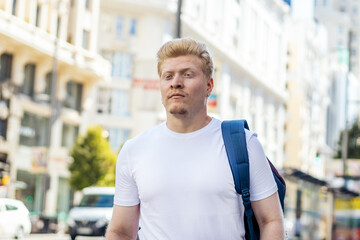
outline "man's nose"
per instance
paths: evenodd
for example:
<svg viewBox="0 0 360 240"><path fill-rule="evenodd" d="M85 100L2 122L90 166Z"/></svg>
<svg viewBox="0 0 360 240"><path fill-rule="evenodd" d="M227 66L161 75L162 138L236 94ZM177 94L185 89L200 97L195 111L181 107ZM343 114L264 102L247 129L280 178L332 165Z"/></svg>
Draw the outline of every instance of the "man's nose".
<svg viewBox="0 0 360 240"><path fill-rule="evenodd" d="M181 76L177 75L176 74L172 80L171 84L171 88L176 88L174 89L181 88L183 87L183 80Z"/></svg>

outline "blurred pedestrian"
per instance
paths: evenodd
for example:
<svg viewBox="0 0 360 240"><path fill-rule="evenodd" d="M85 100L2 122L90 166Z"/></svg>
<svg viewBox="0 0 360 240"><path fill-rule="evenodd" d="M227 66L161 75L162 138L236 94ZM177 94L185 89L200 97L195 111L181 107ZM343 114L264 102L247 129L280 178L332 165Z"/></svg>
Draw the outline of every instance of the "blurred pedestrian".
<svg viewBox="0 0 360 240"><path fill-rule="evenodd" d="M172 40L161 47L157 54L161 96L166 112L166 122L148 130L125 143L118 157L116 171L116 188L113 215L107 233L107 240L124 239L136 239L137 233L140 239L219 240L245 239L244 220L243 222L244 209L240 195L236 193L232 174L228 162L221 131L221 121L207 115L207 100L214 86L213 75L214 68L212 59L206 45L190 38ZM277 187L262 148L254 132L246 131L247 145L250 163L250 191L253 210L259 224L262 239L284 239L283 216L277 192ZM139 219L141 228L138 233Z"/></svg>

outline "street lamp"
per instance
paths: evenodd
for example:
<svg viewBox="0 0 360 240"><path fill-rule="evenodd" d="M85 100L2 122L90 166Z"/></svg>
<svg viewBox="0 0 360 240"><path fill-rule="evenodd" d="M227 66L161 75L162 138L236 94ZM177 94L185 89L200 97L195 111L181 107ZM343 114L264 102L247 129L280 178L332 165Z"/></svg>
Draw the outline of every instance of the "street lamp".
<svg viewBox="0 0 360 240"><path fill-rule="evenodd" d="M182 4L182 0L178 0L177 10L176 21L176 38L180 38L181 36L181 20Z"/></svg>

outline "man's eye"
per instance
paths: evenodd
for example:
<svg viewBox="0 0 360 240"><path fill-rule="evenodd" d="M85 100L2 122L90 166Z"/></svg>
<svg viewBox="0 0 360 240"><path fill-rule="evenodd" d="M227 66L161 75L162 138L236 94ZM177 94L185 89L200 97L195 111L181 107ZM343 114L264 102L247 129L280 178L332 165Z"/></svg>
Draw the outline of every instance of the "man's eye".
<svg viewBox="0 0 360 240"><path fill-rule="evenodd" d="M165 79L171 79L172 77L172 75L165 75Z"/></svg>
<svg viewBox="0 0 360 240"><path fill-rule="evenodd" d="M184 76L187 77L191 77L193 75L190 73L185 73Z"/></svg>

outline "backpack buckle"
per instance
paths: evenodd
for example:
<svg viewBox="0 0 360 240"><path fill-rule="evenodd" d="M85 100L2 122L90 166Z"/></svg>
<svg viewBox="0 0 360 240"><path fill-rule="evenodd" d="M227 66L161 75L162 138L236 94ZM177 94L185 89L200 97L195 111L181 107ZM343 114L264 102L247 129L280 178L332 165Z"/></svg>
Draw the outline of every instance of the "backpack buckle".
<svg viewBox="0 0 360 240"><path fill-rule="evenodd" d="M248 189L246 188L244 189L243 189L241 193L243 200L248 201L250 201L250 193Z"/></svg>

